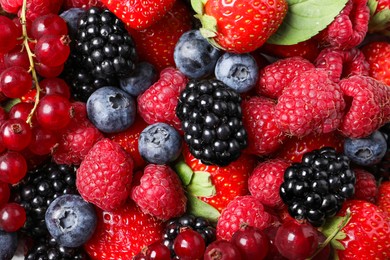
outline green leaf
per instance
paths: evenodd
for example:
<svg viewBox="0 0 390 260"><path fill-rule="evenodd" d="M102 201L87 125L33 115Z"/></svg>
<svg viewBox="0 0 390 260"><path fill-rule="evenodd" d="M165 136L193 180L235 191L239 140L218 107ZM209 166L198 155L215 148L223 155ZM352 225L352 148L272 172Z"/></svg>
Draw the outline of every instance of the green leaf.
<svg viewBox="0 0 390 260"><path fill-rule="evenodd" d="M8 113L13 106L21 102L22 101L18 98L13 98L15 99L11 99L7 101L3 107L4 110Z"/></svg>
<svg viewBox="0 0 390 260"><path fill-rule="evenodd" d="M191 4L192 8L195 12L196 13L202 15L203 15L204 11L204 5L202 1L203 0L191 0Z"/></svg>
<svg viewBox="0 0 390 260"><path fill-rule="evenodd" d="M216 33L217 31L217 27L216 29L217 23L216 19L212 16L208 15L202 15L200 16L196 15L197 18L199 18L202 25L202 28L210 31Z"/></svg>
<svg viewBox="0 0 390 260"><path fill-rule="evenodd" d="M378 0L368 0L368 3L367 4L370 10L370 16L372 16L375 12L377 8L378 2Z"/></svg>
<svg viewBox="0 0 390 260"><path fill-rule="evenodd" d="M380 32L386 29L390 26L390 9L384 9L382 10L370 18L369 27L369 32L371 33L376 32Z"/></svg>
<svg viewBox="0 0 390 260"><path fill-rule="evenodd" d="M192 178L191 182L187 187L187 192L195 196L206 197L210 197L215 195L216 193L216 189L212 182L210 174L208 172L200 171L195 171Z"/></svg>
<svg viewBox="0 0 390 260"><path fill-rule="evenodd" d="M189 213L199 217L203 217L213 223L216 223L220 215L219 211L212 206L207 203L206 203L194 196L190 194L187 194L188 201L187 206L188 204L188 209L187 209Z"/></svg>
<svg viewBox="0 0 390 260"><path fill-rule="evenodd" d="M176 172L180 178L184 186L185 186L189 185L192 179L194 173L193 172L191 168L183 161L178 161L174 166L174 168Z"/></svg>
<svg viewBox="0 0 390 260"><path fill-rule="evenodd" d="M287 0L288 4L288 11L281 25L275 33L268 39L267 43L282 45L292 45L309 39L317 34L328 26L345 6L348 0Z"/></svg>

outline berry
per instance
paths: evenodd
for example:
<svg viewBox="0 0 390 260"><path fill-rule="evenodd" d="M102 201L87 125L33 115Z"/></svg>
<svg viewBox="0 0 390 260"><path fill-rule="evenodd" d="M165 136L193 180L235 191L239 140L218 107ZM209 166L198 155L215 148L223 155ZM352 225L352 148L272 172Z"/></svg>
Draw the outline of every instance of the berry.
<svg viewBox="0 0 390 260"><path fill-rule="evenodd" d="M312 69L301 73L293 79L289 85L285 87L281 95L278 99L275 109L275 116L276 122L281 130L290 135L301 137L311 133L328 133L337 129L340 125L345 104L340 86L331 81L325 71L318 69Z"/></svg>
<svg viewBox="0 0 390 260"><path fill-rule="evenodd" d="M181 35L175 46L174 55L174 59L176 67L185 75L190 78L200 78L208 76L212 74L217 61L221 54L221 51L211 45L201 34L199 30L190 30Z"/></svg>
<svg viewBox="0 0 390 260"><path fill-rule="evenodd" d="M58 15L56 14L49 14L38 17L32 22L30 31L31 35L34 39L40 39L43 35L47 34L52 35L60 35L58 36L67 35L68 33L68 28L65 20Z"/></svg>
<svg viewBox="0 0 390 260"><path fill-rule="evenodd" d="M268 248L269 240L265 233L254 227L248 226L244 226L235 232L231 238L231 242L236 245L240 252L243 260L258 259L260 260L265 258L268 252Z"/></svg>
<svg viewBox="0 0 390 260"><path fill-rule="evenodd" d="M20 205L16 203L6 203L0 210L0 228L5 231L8 232L13 232L17 231L25 224L26 218L26 212L24 208Z"/></svg>
<svg viewBox="0 0 390 260"><path fill-rule="evenodd" d="M266 228L271 225L273 220L271 215L267 212L262 203L252 196L247 195L245 196L238 196L228 204L228 205L222 212L218 220L217 225L217 238L222 239L230 240L234 233L244 224L255 227L261 230Z"/></svg>
<svg viewBox="0 0 390 260"><path fill-rule="evenodd" d="M23 67L13 66L6 69L1 73L0 78L0 88L2 92L6 97L11 98L17 98L21 97L26 94L31 88L33 84L32 78L30 74Z"/></svg>
<svg viewBox="0 0 390 260"><path fill-rule="evenodd" d="M299 57L288 57L290 58L281 59L276 61L271 64L266 66L260 71L260 75L258 83L255 87L256 93L259 95L263 95L272 98L277 99L282 93L284 88L288 86L294 78L294 77L303 72L314 68L314 65L309 61L303 58Z"/></svg>
<svg viewBox="0 0 390 260"><path fill-rule="evenodd" d="M92 237L84 246L85 249L92 259L130 259L144 248L144 247L160 240L163 232L163 223L150 215L142 213L134 202L130 201L114 212L110 212L97 210L98 222L97 227Z"/></svg>
<svg viewBox="0 0 390 260"><path fill-rule="evenodd" d="M376 205L380 208L390 217L390 182L388 181L383 181L379 186L378 190L378 194L377 198Z"/></svg>
<svg viewBox="0 0 390 260"><path fill-rule="evenodd" d="M164 123L156 123L146 127L141 133L139 137L138 148L140 154L144 159L150 163L159 164L166 164L172 162L178 158L181 153L182 145L182 140L180 134L172 127Z"/></svg>
<svg viewBox="0 0 390 260"><path fill-rule="evenodd" d="M92 205L86 202L78 195L65 194L56 198L55 200L51 202L45 213L45 220L47 228L52 237L55 238L59 245L67 247L77 247L81 246L90 239L96 227L97 221L96 214Z"/></svg>
<svg viewBox="0 0 390 260"><path fill-rule="evenodd" d="M147 258L150 260L170 260L171 258L170 259L171 254L169 249L160 242L154 242L154 243L148 246L145 254L146 258Z"/></svg>
<svg viewBox="0 0 390 260"><path fill-rule="evenodd" d="M95 127L101 131L107 133L116 133L127 129L134 123L136 112L136 103L134 98L119 88L106 86L108 87L102 87L93 92L86 104L88 117Z"/></svg>
<svg viewBox="0 0 390 260"><path fill-rule="evenodd" d="M22 180L25 175L26 175L27 169L27 164L26 160L22 154L18 152L14 151L5 151L7 152L1 154L0 157L1 166L0 169L0 181L11 184L15 184Z"/></svg>
<svg viewBox="0 0 390 260"><path fill-rule="evenodd" d="M133 164L132 158L116 143L107 138L103 138L94 144L87 154L77 170L76 186L83 199L106 211L112 211L119 208L124 205L130 193L130 186L132 178Z"/></svg>
<svg viewBox="0 0 390 260"><path fill-rule="evenodd" d="M280 186L283 182L283 178L285 170L291 165L287 162L279 159L271 159L264 162L259 163L253 171L251 175L248 180L248 188L252 196L256 198L264 205L268 207L275 208L279 208L284 204L279 194Z"/></svg>
<svg viewBox="0 0 390 260"><path fill-rule="evenodd" d="M177 129L180 129L180 122L176 115L175 111L180 93L186 86L188 79L177 69L170 67L161 71L159 80L151 86L142 94L137 97L137 107L139 115L149 124L152 124L160 122L169 124L173 126Z"/></svg>
<svg viewBox="0 0 390 260"><path fill-rule="evenodd" d="M73 8L87 9L92 7L94 6L98 7L102 7L104 6L102 2L99 0L64 0L63 6L65 10L67 10Z"/></svg>
<svg viewBox="0 0 390 260"><path fill-rule="evenodd" d="M390 88L385 84L370 77L366 76L355 75L342 80L339 83L349 109L346 112L342 119L339 129L344 136L352 138L366 137L382 126L390 120L390 108L387 104L390 99Z"/></svg>
<svg viewBox="0 0 390 260"><path fill-rule="evenodd" d="M388 58L390 54L390 43L378 41L374 41L363 46L361 49L369 65L369 75L374 78L385 83L385 84L390 85L390 73L389 75L390 67L390 63Z"/></svg>
<svg viewBox="0 0 390 260"><path fill-rule="evenodd" d="M275 238L275 244L277 248L282 255L288 259L292 259L301 260L309 258L313 254L317 248L319 243L319 238L318 231L314 227L307 223L299 223L295 221L289 221L282 224L278 229Z"/></svg>
<svg viewBox="0 0 390 260"><path fill-rule="evenodd" d="M244 150L246 153L253 154L258 156L269 155L277 151L281 146L286 137L276 124L275 117L275 101L262 96L253 96L243 101L242 104L243 124L248 134L248 147Z"/></svg>
<svg viewBox="0 0 390 260"><path fill-rule="evenodd" d="M86 10L82 8L68 8L70 9L65 9L64 11L60 13L60 17L64 19L66 22L68 28L68 32L71 39L72 40L76 39L77 33L78 21L79 19ZM67 1L73 1L71 0L65 0L65 4L64 2L65 5ZM87 0L89 1L91 0Z"/></svg>
<svg viewBox="0 0 390 260"><path fill-rule="evenodd" d="M11 19L5 16L1 15L0 18L0 48L0 53L6 53L11 50L16 46L18 39L19 36L20 38L19 31L16 26Z"/></svg>
<svg viewBox="0 0 390 260"><path fill-rule="evenodd" d="M18 243L18 237L16 232L11 233L0 230L0 258L5 260L9 260L12 259L17 249Z"/></svg>
<svg viewBox="0 0 390 260"><path fill-rule="evenodd" d="M131 193L131 197L145 214L149 214L159 219L165 220L182 215L186 210L187 199L186 197L180 180L176 173L168 166L164 165L159 165L149 164L144 168L144 172L140 180L140 184L138 186L134 186Z"/></svg>
<svg viewBox="0 0 390 260"><path fill-rule="evenodd" d="M355 178L356 176L355 192L351 199L361 200L365 200L371 203L375 203L378 195L378 188L375 177L374 175L367 171L359 168L354 168Z"/></svg>
<svg viewBox="0 0 390 260"><path fill-rule="evenodd" d="M247 145L247 133L242 123L241 98L237 92L230 88L220 81L215 79L206 79L202 80L193 80L188 83L185 89L181 92L178 104L176 109L176 113L181 122L182 129L184 130L184 140L188 145L192 154L206 164L215 164L221 166L225 166L239 158L241 152Z"/></svg>
<svg viewBox="0 0 390 260"><path fill-rule="evenodd" d="M9 184L2 182L0 182L0 208L8 202L10 197L10 189Z"/></svg>
<svg viewBox="0 0 390 260"><path fill-rule="evenodd" d="M144 92L157 81L158 76L156 70L152 64L145 62L137 63L134 70L128 77L121 78L119 81L120 88L128 93L133 96L138 96Z"/></svg>
<svg viewBox="0 0 390 260"><path fill-rule="evenodd" d="M176 254L180 259L201 259L205 251L206 246L204 240L201 235L197 232L191 229L188 229L183 231L178 234L174 241L173 247Z"/></svg>
<svg viewBox="0 0 390 260"><path fill-rule="evenodd" d="M36 19L36 18L50 13L57 14L61 8L63 1L64 0L32 0L27 2L26 11L26 16L27 20L31 20L32 21ZM18 0L19 6L22 7L22 1ZM20 7L19 11L20 13L21 8Z"/></svg>
<svg viewBox="0 0 390 260"><path fill-rule="evenodd" d="M46 78L40 81L39 84L45 95L58 94L63 96L67 98L68 100L70 97L70 90L68 85L63 79L54 77L55 78Z"/></svg>
<svg viewBox="0 0 390 260"><path fill-rule="evenodd" d="M35 46L34 53L36 58L38 62L51 67L59 66L65 63L69 56L70 52L69 42L70 40L67 35L58 35L46 34L39 38Z"/></svg>
<svg viewBox="0 0 390 260"><path fill-rule="evenodd" d="M233 89L239 93L243 93L248 91L254 87L257 84L259 76L259 69L256 61L253 56L247 53L246 54L242 54L224 53L218 60L215 67L215 77L224 83L229 87Z"/></svg>
<svg viewBox="0 0 390 260"><path fill-rule="evenodd" d="M326 147L306 153L302 158L302 162L293 164L285 170L284 177L284 181L280 187L280 195L282 199L288 206L288 210L291 216L297 219L307 219L313 226L322 226L327 218L334 216L341 208L346 199L350 198L354 194L355 176L354 172L350 169L349 160L345 155L337 153L333 148Z"/></svg>
<svg viewBox="0 0 390 260"><path fill-rule="evenodd" d="M231 242L224 240L217 240L212 243L208 246L206 248L203 258L205 260L211 260L215 259L226 260L240 260L242 259L241 254L238 248Z"/></svg>
<svg viewBox="0 0 390 260"><path fill-rule="evenodd" d="M3 146L10 150L17 151L21 151L29 145L31 141L32 137L32 133L31 128L26 122L21 119L7 119L2 125L0 131L0 139Z"/></svg>
<svg viewBox="0 0 390 260"><path fill-rule="evenodd" d="M358 48L354 48L346 50L341 50L335 47L330 47L322 50L319 54L314 62L317 68L323 69L327 71L331 79L335 82L339 82L341 78L348 77L352 75L369 75L369 65L366 60L364 55Z"/></svg>
<svg viewBox="0 0 390 260"><path fill-rule="evenodd" d="M377 130L372 133L366 137L356 138L345 138L344 147L344 153L349 157L351 161L359 165L365 166L372 165L379 163L385 155L387 150L387 142L384 136L380 131Z"/></svg>
<svg viewBox="0 0 390 260"><path fill-rule="evenodd" d="M43 155L48 155L52 152L57 149L57 145L59 144L60 137L58 133L54 132L38 126L32 128L32 139L30 143L29 144L28 148L33 154L40 155L45 156Z"/></svg>
<svg viewBox="0 0 390 260"><path fill-rule="evenodd" d="M56 94L46 95L39 101L36 112L36 116L38 124L44 128L55 131L65 128L70 122L73 116L73 112L72 105L68 99L60 95Z"/></svg>

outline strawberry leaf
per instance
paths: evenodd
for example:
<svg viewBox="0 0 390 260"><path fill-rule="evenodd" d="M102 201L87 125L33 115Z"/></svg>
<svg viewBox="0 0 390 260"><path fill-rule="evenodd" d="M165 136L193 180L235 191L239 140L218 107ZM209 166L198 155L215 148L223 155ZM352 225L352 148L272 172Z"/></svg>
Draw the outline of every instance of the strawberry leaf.
<svg viewBox="0 0 390 260"><path fill-rule="evenodd" d="M204 5L202 1L203 0L191 0L191 4L192 8L195 12L195 13L203 15L204 11Z"/></svg>
<svg viewBox="0 0 390 260"><path fill-rule="evenodd" d="M211 180L211 175L207 172L199 171L195 171L192 178L191 182L187 187L187 192L195 196L206 197L210 197L215 195L216 193L216 189Z"/></svg>
<svg viewBox="0 0 390 260"><path fill-rule="evenodd" d="M331 244L334 249L339 250L343 250L345 249L343 245L340 241L341 241L346 238L346 234L341 230L347 225L351 218L351 212L348 208L345 215L346 216L336 216L328 220L325 224L320 230L327 238L324 244L326 244L330 241Z"/></svg>
<svg viewBox="0 0 390 260"><path fill-rule="evenodd" d="M304 1L300 0L287 0L288 4L288 11L279 29L268 39L267 43L282 45L292 45L307 40L316 35L330 24L345 6L348 0L340 0L336 1L332 0L308 0Z"/></svg>
<svg viewBox="0 0 390 260"><path fill-rule="evenodd" d="M194 174L191 168L183 161L178 161L174 166L175 171L179 176L184 186L185 186L189 185L193 177L193 173Z"/></svg>
<svg viewBox="0 0 390 260"><path fill-rule="evenodd" d="M380 32L386 29L390 26L390 9L383 9L370 18L369 27L369 32L371 33L376 32Z"/></svg>
<svg viewBox="0 0 390 260"><path fill-rule="evenodd" d="M187 206L188 204L188 209L187 209L189 213L199 217L202 217L208 220L213 223L216 223L220 215L219 211L209 204L204 202L196 197L190 194L187 194L188 201Z"/></svg>
<svg viewBox="0 0 390 260"><path fill-rule="evenodd" d="M370 10L370 15L372 16L375 12L377 8L378 4L378 0L368 0L368 3L367 4Z"/></svg>

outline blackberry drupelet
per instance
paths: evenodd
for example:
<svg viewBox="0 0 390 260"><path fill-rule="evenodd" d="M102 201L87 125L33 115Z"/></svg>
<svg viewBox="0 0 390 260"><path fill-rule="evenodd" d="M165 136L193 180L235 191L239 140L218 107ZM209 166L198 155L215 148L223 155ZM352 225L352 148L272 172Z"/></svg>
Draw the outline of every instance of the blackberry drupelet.
<svg viewBox="0 0 390 260"><path fill-rule="evenodd" d="M241 97L236 91L228 87L220 81L215 79L204 79L202 80L191 80L181 94L179 100L176 110L176 114L181 121L182 128L184 132L184 140L188 144L191 153L205 164L213 164L221 166L225 166L239 157L242 149L246 148L247 144L247 134L242 122Z"/></svg>
<svg viewBox="0 0 390 260"><path fill-rule="evenodd" d="M132 38L127 31L122 21L107 9L92 7L82 14L79 20L77 34L75 42L72 46L72 54L67 63L65 68L64 77L68 82L71 87L74 98L85 102L93 91L103 86L119 86L118 78L126 77L134 70L137 57L134 42Z"/></svg>
<svg viewBox="0 0 390 260"><path fill-rule="evenodd" d="M65 165L58 165L53 162L49 162L34 170L29 171L24 179L13 188L14 200L25 208L27 216L26 223L20 231L33 238L37 238L48 234L45 222L45 213L47 208L54 199L64 194L78 194L75 183L76 177L76 169L73 167Z"/></svg>
<svg viewBox="0 0 390 260"><path fill-rule="evenodd" d="M294 163L284 171L284 181L280 188L280 195L283 201L287 204L290 215L297 219L306 219L314 226L320 226L324 224L327 218L334 216L341 208L345 200L354 194L355 174L351 169L348 157L341 153L337 153L334 148L326 147L309 152L304 155L301 163Z"/></svg>
<svg viewBox="0 0 390 260"><path fill-rule="evenodd" d="M180 232L186 229L190 228L194 230L200 234L204 239L207 247L207 245L216 240L216 231L214 227L205 219L201 217L196 217L190 214L185 214L180 217L175 218L168 221L165 228L163 235L163 244L169 248L171 252L173 259L175 259L175 254L173 248L173 244L175 239Z"/></svg>

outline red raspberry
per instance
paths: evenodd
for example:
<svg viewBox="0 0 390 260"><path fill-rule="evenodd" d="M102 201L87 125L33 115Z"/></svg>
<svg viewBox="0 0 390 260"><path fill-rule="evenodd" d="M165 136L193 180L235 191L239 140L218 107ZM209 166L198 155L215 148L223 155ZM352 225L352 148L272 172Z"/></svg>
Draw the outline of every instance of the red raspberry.
<svg viewBox="0 0 390 260"><path fill-rule="evenodd" d="M63 0L28 0L27 2L27 6L26 17L27 19L32 21L36 19L37 17L52 13L54 14L58 14L62 6L63 2ZM19 10L19 15L20 17L21 8Z"/></svg>
<svg viewBox="0 0 390 260"><path fill-rule="evenodd" d="M182 215L186 210L186 203L187 201L181 181L176 173L167 165L161 165L149 164L144 169L144 173L140 180L140 185L133 187L131 197L137 204L145 214L149 214L159 219L165 220Z"/></svg>
<svg viewBox="0 0 390 260"><path fill-rule="evenodd" d="M245 151L248 153L260 156L270 154L274 152L281 146L282 142L285 138L284 134L277 126L274 115L275 111L275 103L273 100L263 97L258 97L254 96L249 99L242 102L243 123L248 135L248 146Z"/></svg>
<svg viewBox="0 0 390 260"><path fill-rule="evenodd" d="M254 197L250 195L244 196L239 196L229 203L227 207L223 210L219 218L216 226L218 239L223 239L230 240L233 234L243 225L247 225L256 227L262 230L270 226L274 222L274 217L266 211L263 205L259 200Z"/></svg>
<svg viewBox="0 0 390 260"><path fill-rule="evenodd" d="M390 96L390 88L382 82L378 81L371 77L355 75L345 79L341 80L339 84L346 99L348 109L342 120L339 129L344 136L354 138L366 137L374 131L378 129L390 120L390 108L389 104Z"/></svg>
<svg viewBox="0 0 390 260"><path fill-rule="evenodd" d="M23 0L0 0L0 4L3 10L8 13L16 14L22 6L23 2Z"/></svg>
<svg viewBox="0 0 390 260"><path fill-rule="evenodd" d="M349 49L358 46L362 42L366 35L368 30L368 25L370 18L370 11L367 5L367 0L349 0L344 8L335 18L333 22L329 25L322 31L321 31L317 37L324 42L324 44L336 47L342 49Z"/></svg>
<svg viewBox="0 0 390 260"><path fill-rule="evenodd" d="M355 188L355 192L352 198L353 199L361 200L365 200L372 203L375 203L378 193L378 185L377 187L375 176L369 172L365 170L357 168L356 168L352 171L354 171L356 178Z"/></svg>
<svg viewBox="0 0 390 260"><path fill-rule="evenodd" d="M289 85L293 78L300 73L308 70L314 68L314 65L309 61L303 58L299 57L292 57L290 58L281 59L267 66L260 71L260 77L259 84L255 86L256 93L260 95L264 95L273 98L277 99L281 95L284 88Z"/></svg>
<svg viewBox="0 0 390 260"><path fill-rule="evenodd" d="M250 192L252 196L256 198L264 205L275 209L279 208L284 204L279 194L280 187L284 180L284 172L290 165L288 162L280 159L271 159L258 164L252 173L248 181L248 187Z"/></svg>
<svg viewBox="0 0 390 260"><path fill-rule="evenodd" d="M102 2L98 0L64 0L63 7L66 10L72 8L81 8L88 9L91 7L104 7L104 6Z"/></svg>
<svg viewBox="0 0 390 260"><path fill-rule="evenodd" d="M326 71L319 69L313 69L301 73L292 80L291 84L286 87L279 98L275 108L275 116L277 124L281 130L290 135L301 137L311 133L328 133L334 131L340 124L345 104L339 85L330 80Z"/></svg>
<svg viewBox="0 0 390 260"><path fill-rule="evenodd" d="M112 211L121 207L126 201L130 193L130 187L132 179L133 167L133 161L129 154L124 151L120 145L107 138L105 138L95 143L82 162L77 170L76 185L80 194L85 200L94 204L100 208L107 211Z"/></svg>
<svg viewBox="0 0 390 260"><path fill-rule="evenodd" d="M54 160L57 164L79 165L92 147L97 141L103 138L103 134L91 123L87 117L86 112L86 108L85 103L81 102L74 102L72 105L74 109L75 116L72 118L70 123L63 134L59 143L55 148L52 155Z"/></svg>
<svg viewBox="0 0 390 260"><path fill-rule="evenodd" d="M160 122L169 124L173 126L177 129L181 129L181 124L175 112L179 96L182 90L184 90L188 80L180 71L172 67L169 67L160 72L160 79L137 98L138 106L138 111L142 118L149 124Z"/></svg>
<svg viewBox="0 0 390 260"><path fill-rule="evenodd" d="M315 61L316 67L324 69L328 72L331 79L335 82L339 82L341 78L344 78L353 75L368 75L369 71L369 65L365 58L363 54L358 48L354 48L347 50L340 50L336 48L332 47L322 50Z"/></svg>

